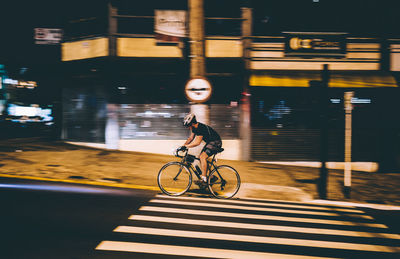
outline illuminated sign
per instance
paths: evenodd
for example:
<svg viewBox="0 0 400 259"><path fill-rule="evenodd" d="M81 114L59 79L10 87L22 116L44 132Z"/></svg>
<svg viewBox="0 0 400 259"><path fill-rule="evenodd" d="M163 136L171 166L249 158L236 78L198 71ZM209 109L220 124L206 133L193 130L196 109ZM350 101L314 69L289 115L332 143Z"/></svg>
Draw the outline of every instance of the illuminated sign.
<svg viewBox="0 0 400 259"><path fill-rule="evenodd" d="M314 56L333 57L345 57L346 51L346 41L345 34L341 33L285 33L287 34L285 42L285 56L291 56L310 57Z"/></svg>
<svg viewBox="0 0 400 259"><path fill-rule="evenodd" d="M34 30L34 34L35 44L58 44L61 42L63 35L63 31L62 29L52 28L35 28Z"/></svg>
<svg viewBox="0 0 400 259"><path fill-rule="evenodd" d="M371 104L372 102L372 100L368 98L362 98L352 97L350 102L353 104ZM341 103L341 99L333 98L330 99L331 103L336 104L337 104Z"/></svg>
<svg viewBox="0 0 400 259"><path fill-rule="evenodd" d="M212 91L212 87L210 83L204 78L194 78L190 80L186 83L185 89L185 93L188 100L193 102L200 103L206 102L211 96Z"/></svg>
<svg viewBox="0 0 400 259"><path fill-rule="evenodd" d="M164 42L162 41L169 42L179 42L180 38L185 37L187 33L187 28L186 24L187 16L187 12L182 10L155 10L155 18L154 29L156 36L157 41Z"/></svg>
<svg viewBox="0 0 400 259"><path fill-rule="evenodd" d="M9 78L5 78L4 81L5 84L17 85L18 84L18 80L14 80Z"/></svg>
<svg viewBox="0 0 400 259"><path fill-rule="evenodd" d="M49 122L53 121L52 110L50 107L42 108L37 105L24 106L13 104L9 104L9 106L7 110L8 115L11 116L6 119L15 122ZM51 124L47 124L45 125L49 125Z"/></svg>
<svg viewBox="0 0 400 259"><path fill-rule="evenodd" d="M71 42L64 42L61 47L62 61L68 61L91 58L107 56L108 54L108 38L97 38L95 39L89 39ZM118 46L118 50L119 50L121 46Z"/></svg>
<svg viewBox="0 0 400 259"><path fill-rule="evenodd" d="M37 87L37 82L33 81L31 81L16 80L9 78L5 78L3 81L4 84L12 85L18 88L25 88L32 89L36 87Z"/></svg>

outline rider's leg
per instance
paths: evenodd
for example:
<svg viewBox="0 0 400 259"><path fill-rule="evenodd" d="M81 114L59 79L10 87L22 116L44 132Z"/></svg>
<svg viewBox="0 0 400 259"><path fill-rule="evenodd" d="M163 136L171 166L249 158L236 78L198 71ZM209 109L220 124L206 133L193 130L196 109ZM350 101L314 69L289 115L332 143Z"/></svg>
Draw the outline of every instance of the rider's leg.
<svg viewBox="0 0 400 259"><path fill-rule="evenodd" d="M207 179L207 165L208 167L207 161L208 155L204 152L203 151L200 155L200 161L202 173L202 179L206 181L205 179Z"/></svg>

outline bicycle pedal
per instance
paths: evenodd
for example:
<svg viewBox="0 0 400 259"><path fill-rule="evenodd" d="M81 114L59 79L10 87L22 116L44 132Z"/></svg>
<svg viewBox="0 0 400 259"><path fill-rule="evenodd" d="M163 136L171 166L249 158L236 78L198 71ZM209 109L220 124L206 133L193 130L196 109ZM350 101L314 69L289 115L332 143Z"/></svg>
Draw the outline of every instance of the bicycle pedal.
<svg viewBox="0 0 400 259"><path fill-rule="evenodd" d="M207 187L207 183L203 181L199 180L194 182L196 183L195 184L199 186L201 189L205 189Z"/></svg>
<svg viewBox="0 0 400 259"><path fill-rule="evenodd" d="M211 184L215 183L218 179L218 176L217 178L214 174L210 181Z"/></svg>

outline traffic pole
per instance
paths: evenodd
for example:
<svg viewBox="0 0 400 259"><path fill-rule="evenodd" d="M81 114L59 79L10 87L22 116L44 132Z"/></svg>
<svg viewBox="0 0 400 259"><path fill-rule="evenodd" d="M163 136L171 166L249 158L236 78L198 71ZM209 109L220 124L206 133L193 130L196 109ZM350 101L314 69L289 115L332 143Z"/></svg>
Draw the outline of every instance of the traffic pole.
<svg viewBox="0 0 400 259"><path fill-rule="evenodd" d="M352 169L351 160L352 132L352 112L353 106L351 102L352 99L354 95L354 92L350 91L352 92L345 92L344 97L345 120L345 155L344 178L344 192L345 198L350 198L351 194L351 173Z"/></svg>
<svg viewBox="0 0 400 259"><path fill-rule="evenodd" d="M321 82L319 91L320 113L320 160L321 164L320 171L320 175L318 183L318 191L320 199L327 199L327 191L328 173L326 165L327 160L328 156L328 129L327 125L328 101L328 92L329 76L329 72L328 65L324 64L321 74L322 81Z"/></svg>
<svg viewBox="0 0 400 259"><path fill-rule="evenodd" d="M204 13L203 0L189 0L189 26L190 60L190 78L201 77L205 77L206 72L205 63L205 56L204 27Z"/></svg>

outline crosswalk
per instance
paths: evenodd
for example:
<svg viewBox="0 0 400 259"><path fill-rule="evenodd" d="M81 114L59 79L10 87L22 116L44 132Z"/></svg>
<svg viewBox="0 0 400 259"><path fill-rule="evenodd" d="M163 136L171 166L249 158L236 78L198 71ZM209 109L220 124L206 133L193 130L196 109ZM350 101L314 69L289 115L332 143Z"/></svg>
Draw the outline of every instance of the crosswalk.
<svg viewBox="0 0 400 259"><path fill-rule="evenodd" d="M371 217L355 207L268 200L243 199L239 200L223 200L195 197L171 197L158 195L142 206L134 215L130 215L124 224L116 227L108 239L99 243L95 250L110 253L127 253L130 257L145 258L152 258L152 256L162 256L208 258L356 258L377 256L387 258L400 258L400 235L393 233L384 225L377 222Z"/></svg>

